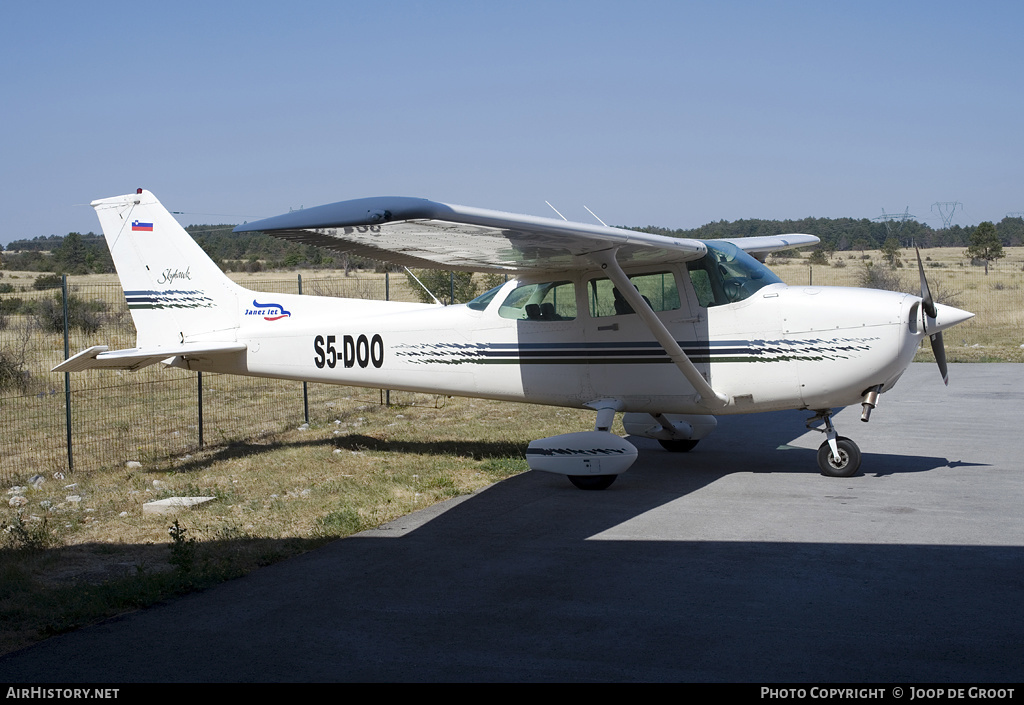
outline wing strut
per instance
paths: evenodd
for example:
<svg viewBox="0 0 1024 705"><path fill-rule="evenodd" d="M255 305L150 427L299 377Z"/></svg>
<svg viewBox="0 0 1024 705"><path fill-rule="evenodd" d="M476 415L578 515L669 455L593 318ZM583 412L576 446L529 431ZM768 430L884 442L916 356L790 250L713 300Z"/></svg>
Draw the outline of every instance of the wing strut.
<svg viewBox="0 0 1024 705"><path fill-rule="evenodd" d="M728 404L730 398L714 390L688 358L672 335L629 280L616 259L617 247L592 254L619 291L644 322L697 393L699 403L714 409L720 408Z"/></svg>

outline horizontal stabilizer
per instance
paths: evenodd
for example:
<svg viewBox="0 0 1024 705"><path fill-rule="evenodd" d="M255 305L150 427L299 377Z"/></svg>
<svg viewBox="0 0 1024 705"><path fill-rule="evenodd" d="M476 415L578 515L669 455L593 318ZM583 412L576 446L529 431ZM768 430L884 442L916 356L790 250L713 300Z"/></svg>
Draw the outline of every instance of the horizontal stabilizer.
<svg viewBox="0 0 1024 705"><path fill-rule="evenodd" d="M136 370L176 356L201 357L245 351L246 347L245 343L194 343L171 346L162 346L125 349L108 352L108 346L93 346L71 357L53 368L52 372L76 372L92 369L111 369Z"/></svg>

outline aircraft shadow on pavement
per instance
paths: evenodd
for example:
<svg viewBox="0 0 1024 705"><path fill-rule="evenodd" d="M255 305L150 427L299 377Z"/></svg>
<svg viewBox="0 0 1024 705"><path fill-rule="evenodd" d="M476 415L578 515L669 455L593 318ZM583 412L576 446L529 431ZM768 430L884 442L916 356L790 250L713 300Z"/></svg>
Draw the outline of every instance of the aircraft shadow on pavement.
<svg viewBox="0 0 1024 705"><path fill-rule="evenodd" d="M824 434L804 429L804 423L810 412L797 410L750 415L719 417L717 430L689 453L665 453L656 441L640 438L628 439L641 450L639 461L627 474L640 474L655 471L678 475L712 473L722 476L735 472L772 473L819 473L816 458L818 444L825 442ZM868 438L861 441L862 464L858 474L877 476L926 471L944 467L983 466L988 464L948 460L945 456L915 455L911 452L896 454L871 452L872 439Z"/></svg>
<svg viewBox="0 0 1024 705"><path fill-rule="evenodd" d="M668 452L652 439L629 437L640 451L637 462L607 490L592 492L578 490L560 475L531 471L507 479L473 497L454 500L457 506L411 530L417 534L487 532L492 525L500 532L512 529L508 526L495 524L496 518L517 525L515 530L529 535L539 530L527 524L535 520L517 515L516 508L548 506L545 516L558 518L542 530L549 535L556 534L559 540L584 540L643 514L703 489L724 478L738 473L808 475L808 486L820 487L821 480L841 486L845 478L820 478L816 460L817 449L791 446L795 434L802 434L806 411L788 411L719 418L719 428L690 452ZM944 457L908 454L868 453L864 453L860 475L875 477L907 473L921 473L943 468L986 464L965 462L952 463ZM433 444L412 444L411 452L428 452L420 446ZM401 453L403 444L389 445L388 449ZM815 444L825 437L815 432L812 439Z"/></svg>

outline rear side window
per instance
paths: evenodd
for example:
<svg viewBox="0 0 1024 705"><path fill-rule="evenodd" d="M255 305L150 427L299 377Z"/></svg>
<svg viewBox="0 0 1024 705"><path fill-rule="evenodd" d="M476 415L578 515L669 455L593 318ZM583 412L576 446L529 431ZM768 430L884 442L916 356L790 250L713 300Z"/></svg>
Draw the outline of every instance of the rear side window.
<svg viewBox="0 0 1024 705"><path fill-rule="evenodd" d="M499 315L504 318L516 320L547 321L556 321L575 320L577 313L574 284L570 281L563 281L535 284L528 284L517 287L506 297L499 309Z"/></svg>

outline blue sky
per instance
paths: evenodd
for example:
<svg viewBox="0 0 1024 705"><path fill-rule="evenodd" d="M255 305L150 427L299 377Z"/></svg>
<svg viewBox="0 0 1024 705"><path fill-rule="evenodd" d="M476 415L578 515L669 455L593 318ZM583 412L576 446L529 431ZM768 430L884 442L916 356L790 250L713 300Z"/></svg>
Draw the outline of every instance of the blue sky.
<svg viewBox="0 0 1024 705"><path fill-rule="evenodd" d="M933 202L961 201L954 223L972 224L1024 210L1024 50L1024 4L1017 2L386 2L179 2L8 2L0 4L0 126L0 241L99 229L88 201L147 187L186 223L240 222L345 199L378 195L402 195L537 215L551 215L546 199L571 219L592 222L584 204L609 224L684 227L740 218L872 217L905 210L938 228Z"/></svg>

